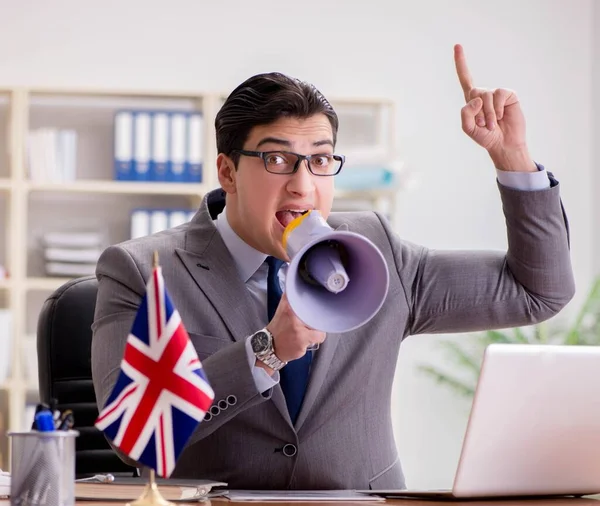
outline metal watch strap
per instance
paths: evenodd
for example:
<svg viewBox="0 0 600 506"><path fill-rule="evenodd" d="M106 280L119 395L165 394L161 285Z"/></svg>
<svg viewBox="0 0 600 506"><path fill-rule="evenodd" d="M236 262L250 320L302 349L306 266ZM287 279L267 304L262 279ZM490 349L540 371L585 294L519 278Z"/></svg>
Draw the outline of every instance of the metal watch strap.
<svg viewBox="0 0 600 506"><path fill-rule="evenodd" d="M274 339L272 333L267 329L265 328L261 331L266 333L270 336L271 342L271 350L265 353L259 353L255 354L257 359L259 360L275 371L282 369L288 362L281 361L274 353L273 345Z"/></svg>

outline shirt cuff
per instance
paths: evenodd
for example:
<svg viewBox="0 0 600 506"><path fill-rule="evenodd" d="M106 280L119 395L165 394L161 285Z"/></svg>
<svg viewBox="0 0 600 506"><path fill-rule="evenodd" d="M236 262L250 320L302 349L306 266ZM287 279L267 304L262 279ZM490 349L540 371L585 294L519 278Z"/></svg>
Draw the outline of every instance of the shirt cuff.
<svg viewBox="0 0 600 506"><path fill-rule="evenodd" d="M263 368L256 366L256 357L252 349L250 341L251 337L250 335L246 340L245 345L248 360L256 387L258 392L262 394L272 388L279 383L279 371L275 371L274 375L270 376Z"/></svg>
<svg viewBox="0 0 600 506"><path fill-rule="evenodd" d="M537 163L538 172L513 172L496 169L497 177L499 183L504 186L523 191L533 191L546 189L550 187L550 181L547 173L544 167Z"/></svg>

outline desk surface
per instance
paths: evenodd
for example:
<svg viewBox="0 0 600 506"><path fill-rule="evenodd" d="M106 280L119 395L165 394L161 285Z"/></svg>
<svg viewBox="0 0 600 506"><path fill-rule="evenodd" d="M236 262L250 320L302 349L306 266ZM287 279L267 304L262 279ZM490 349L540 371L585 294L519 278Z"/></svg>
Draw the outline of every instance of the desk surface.
<svg viewBox="0 0 600 506"><path fill-rule="evenodd" d="M230 501L226 499L213 499L211 500L212 506L225 506L224 502L237 506L268 506L285 504L289 506L441 506L552 506L600 506L600 501L596 498L555 498L553 499L526 499L504 500L475 500L463 501L442 499L437 501L433 500L409 499L389 499L384 502L380 501L341 501L319 502L317 501L305 502L239 502ZM85 503L77 502L77 506L93 506L93 503ZM97 502L94 506L100 506ZM107 503L101 506L109 506Z"/></svg>
<svg viewBox="0 0 600 506"><path fill-rule="evenodd" d="M309 502L288 502L284 503L270 502L236 502L225 499L214 499L202 502L183 503L179 502L174 504L181 505L187 504L198 506L225 506L227 502L233 506L269 506L285 504L289 506L379 506L387 505L394 506L437 506L441 505L458 506L541 506L545 505L552 506L600 506L599 496L592 498L578 498L526 499L504 500L472 500L468 501L444 500L437 501L413 499L398 499L383 501L365 501L351 502L341 501L319 502L315 501ZM125 502L76 501L75 506L114 506ZM0 506L10 506L10 500L0 500Z"/></svg>
<svg viewBox="0 0 600 506"><path fill-rule="evenodd" d="M199 503L186 503L198 506L224 506L228 503L237 506L268 506L286 504L290 506L379 506L387 505L394 506L437 506L447 504L451 506L538 506L546 505L551 506L599 506L600 502L596 499L586 498L577 499L569 498L558 498L541 500L535 499L530 500L524 499L515 500L465 501L449 501L445 500L437 501L410 499L399 499L369 502L365 501L350 502L342 501L320 502L288 502L284 503L268 502L235 502L224 499L215 499ZM78 501L75 506L115 506L116 503L82 502Z"/></svg>

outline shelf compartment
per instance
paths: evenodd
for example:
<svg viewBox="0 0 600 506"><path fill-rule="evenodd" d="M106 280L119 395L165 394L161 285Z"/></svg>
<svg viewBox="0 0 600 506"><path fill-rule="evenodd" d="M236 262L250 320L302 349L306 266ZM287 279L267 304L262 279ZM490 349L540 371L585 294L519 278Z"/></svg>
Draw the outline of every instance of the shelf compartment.
<svg viewBox="0 0 600 506"><path fill-rule="evenodd" d="M393 144L392 140L394 133L392 120L394 112L393 103L389 101L338 99L330 101L339 119L339 127L335 152L344 155L346 159L346 167L374 166L380 164L387 164L396 156L392 148Z"/></svg>
<svg viewBox="0 0 600 506"><path fill-rule="evenodd" d="M102 250L110 245L128 240L131 235L131 212L135 209L194 209L195 205L190 195L122 195L106 193L64 193L39 191L30 194L28 201L27 250L27 277L32 278L45 278L46 274L44 253L46 245L43 240L44 234L52 232L97 233L100 237L99 244L92 247Z"/></svg>
<svg viewBox="0 0 600 506"><path fill-rule="evenodd" d="M30 91L29 131L44 128L62 130L72 130L76 132L75 180L94 180L113 181L115 176L114 163L114 119L116 112L123 109L152 110L203 111L203 100L201 96L157 96L153 95L139 96L95 92L72 94L54 92ZM29 169L25 172L29 174Z"/></svg>

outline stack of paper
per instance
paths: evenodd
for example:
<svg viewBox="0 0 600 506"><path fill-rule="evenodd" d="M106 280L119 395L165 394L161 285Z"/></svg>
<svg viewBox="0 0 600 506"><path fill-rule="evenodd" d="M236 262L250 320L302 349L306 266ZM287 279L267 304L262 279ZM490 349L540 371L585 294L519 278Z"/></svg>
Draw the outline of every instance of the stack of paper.
<svg viewBox="0 0 600 506"><path fill-rule="evenodd" d="M76 277L90 275L94 274L97 261L102 251L102 238L101 234L91 232L89 233L59 233L46 233L43 238L46 273L50 276L57 276Z"/></svg>
<svg viewBox="0 0 600 506"><path fill-rule="evenodd" d="M0 498L9 497L10 493L10 474L2 471L1 469L0 472Z"/></svg>

